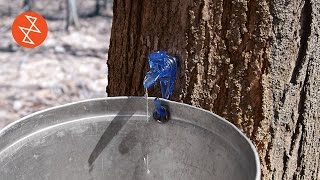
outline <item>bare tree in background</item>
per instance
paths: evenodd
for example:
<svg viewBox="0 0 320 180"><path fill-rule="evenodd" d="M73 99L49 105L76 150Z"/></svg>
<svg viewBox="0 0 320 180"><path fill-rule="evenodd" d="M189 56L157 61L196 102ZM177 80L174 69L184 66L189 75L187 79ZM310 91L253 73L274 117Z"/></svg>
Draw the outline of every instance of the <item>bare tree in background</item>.
<svg viewBox="0 0 320 180"><path fill-rule="evenodd" d="M100 13L101 9L107 9L108 3L109 0L96 0L95 12L94 15L100 15L101 11Z"/></svg>
<svg viewBox="0 0 320 180"><path fill-rule="evenodd" d="M33 6L33 2L34 4L33 0L23 0L23 7L24 11L31 11Z"/></svg>
<svg viewBox="0 0 320 180"><path fill-rule="evenodd" d="M70 26L73 25L77 28L78 26L79 28L79 19L77 11L76 0L66 0L66 24L65 28L68 32Z"/></svg>
<svg viewBox="0 0 320 180"><path fill-rule="evenodd" d="M100 10L103 2L101 1L103 0L96 0L95 13L93 14L98 15L100 14Z"/></svg>
<svg viewBox="0 0 320 180"><path fill-rule="evenodd" d="M77 9L76 0L65 0L66 4L66 15L65 19L66 23L65 30L69 31L68 30L71 25L74 25L76 28L79 27L79 19ZM24 11L31 11L33 8L35 2L33 1L35 0L23 0L23 7Z"/></svg>
<svg viewBox="0 0 320 180"><path fill-rule="evenodd" d="M104 8L107 8L108 6L108 1L110 0L103 0L103 4Z"/></svg>
<svg viewBox="0 0 320 180"><path fill-rule="evenodd" d="M320 35L320 0L296 0L292 1L284 0L196 0L148 1L138 0L114 0L114 15L110 48L108 56L108 85L107 90L109 96L134 95L144 95L143 80L148 67L147 60L147 54L156 50L165 50L181 59L181 64L174 93L171 99L207 109L224 117L233 123L245 132L255 144L259 152L262 169L263 179L272 179L276 180L285 179L291 180L299 179L318 180L320 157L320 110L319 106L320 96ZM159 91L149 90L151 95L159 95Z"/></svg>

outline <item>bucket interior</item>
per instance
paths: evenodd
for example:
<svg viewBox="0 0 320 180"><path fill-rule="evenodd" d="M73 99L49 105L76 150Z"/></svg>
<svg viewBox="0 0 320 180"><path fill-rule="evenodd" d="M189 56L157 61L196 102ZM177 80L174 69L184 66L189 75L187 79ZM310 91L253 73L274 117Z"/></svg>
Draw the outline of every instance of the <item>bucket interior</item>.
<svg viewBox="0 0 320 180"><path fill-rule="evenodd" d="M243 134L232 125L221 118L209 112L183 104L167 101L162 101L169 107L170 117L169 123L161 124L156 122L151 117L146 115L146 98L119 97L121 98L111 98L90 100L66 105L39 112L22 119L0 132L0 179L31 179L35 180L56 179L78 180L82 179L97 180L108 179L112 180L153 179L173 180L180 179L254 180L260 179L259 162L256 153L251 143L245 138ZM149 98L149 113L153 111L153 99Z"/></svg>

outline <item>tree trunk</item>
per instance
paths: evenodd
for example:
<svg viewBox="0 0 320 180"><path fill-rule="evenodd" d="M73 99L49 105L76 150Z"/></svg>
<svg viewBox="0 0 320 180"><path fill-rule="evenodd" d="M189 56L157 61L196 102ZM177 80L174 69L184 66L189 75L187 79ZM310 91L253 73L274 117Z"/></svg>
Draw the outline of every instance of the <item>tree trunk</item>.
<svg viewBox="0 0 320 180"><path fill-rule="evenodd" d="M316 48L320 43L320 17L320 2L316 0L312 1L264 0L185 0L159 1L130 0L124 1L114 0L114 16L108 62L109 71L107 92L109 96L132 95L144 95L142 81L148 69L147 58L148 53L158 50L165 50L180 59L180 67L172 100L179 101L206 109L224 117L244 131L255 144L260 155L263 179L317 179L319 174L320 136L319 107L316 102L320 101L320 50ZM159 87L155 87L148 94L159 96Z"/></svg>
<svg viewBox="0 0 320 180"><path fill-rule="evenodd" d="M33 8L34 3L33 0L24 0L23 3L23 10L26 11L31 11Z"/></svg>
<svg viewBox="0 0 320 180"><path fill-rule="evenodd" d="M78 15L77 11L76 0L65 0L66 4L66 23L65 30L68 31L70 26L73 25L77 28L79 27L79 22Z"/></svg>

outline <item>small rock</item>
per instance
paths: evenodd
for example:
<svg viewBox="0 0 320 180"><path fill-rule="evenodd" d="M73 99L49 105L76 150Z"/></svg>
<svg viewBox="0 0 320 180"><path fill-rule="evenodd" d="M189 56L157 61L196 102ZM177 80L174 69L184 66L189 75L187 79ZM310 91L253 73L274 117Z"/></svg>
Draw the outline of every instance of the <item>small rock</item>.
<svg viewBox="0 0 320 180"><path fill-rule="evenodd" d="M64 47L59 45L60 46L56 46L55 48L55 52L58 53L64 53L65 51Z"/></svg>
<svg viewBox="0 0 320 180"><path fill-rule="evenodd" d="M16 112L17 111L21 110L21 109L23 106L21 101L14 101L13 108Z"/></svg>

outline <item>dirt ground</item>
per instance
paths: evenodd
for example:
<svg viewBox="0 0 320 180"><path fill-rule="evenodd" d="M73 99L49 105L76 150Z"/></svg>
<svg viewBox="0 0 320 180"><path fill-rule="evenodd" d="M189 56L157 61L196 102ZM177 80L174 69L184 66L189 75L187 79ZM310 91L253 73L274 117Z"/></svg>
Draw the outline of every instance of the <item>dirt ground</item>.
<svg viewBox="0 0 320 180"><path fill-rule="evenodd" d="M95 1L77 1L78 11L81 17L80 22L81 26L78 28L71 28L68 32L64 30L65 24L64 18L65 10L65 5L64 0L56 1L47 0L35 1L36 6L34 11L41 13L47 20L49 31L48 36L44 43L39 47L32 49L23 48L17 45L11 36L11 25L15 17L19 14L23 12L22 5L22 1L12 0L9 5L7 0L0 0L0 105L0 129L9 123L29 114L50 107L80 100L97 97L102 97L106 96L105 89L107 82L107 68L106 63L112 20L112 5L110 2L100 15L93 16L89 14L94 11Z"/></svg>

